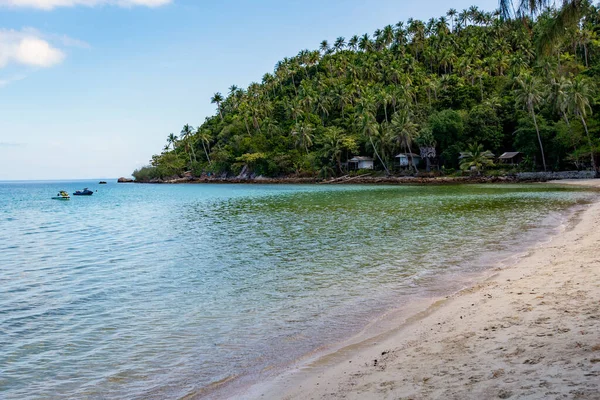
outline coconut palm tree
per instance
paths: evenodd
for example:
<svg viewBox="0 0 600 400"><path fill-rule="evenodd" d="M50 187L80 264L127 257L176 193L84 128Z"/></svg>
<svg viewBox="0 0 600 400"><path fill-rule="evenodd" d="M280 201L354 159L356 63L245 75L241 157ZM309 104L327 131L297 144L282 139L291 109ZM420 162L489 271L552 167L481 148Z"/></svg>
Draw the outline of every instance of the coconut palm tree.
<svg viewBox="0 0 600 400"><path fill-rule="evenodd" d="M296 138L296 146L305 149L306 153L309 154L308 148L312 147L313 143L314 133L313 135L314 129L309 123L302 122L296 124L292 130L291 135Z"/></svg>
<svg viewBox="0 0 600 400"><path fill-rule="evenodd" d="M515 92L515 97L517 105L522 107L529 112L533 120L536 131L542 157L544 171L547 171L545 155L537 121L535 110L542 101L544 97L539 79L529 74L517 77L515 81L516 85Z"/></svg>
<svg viewBox="0 0 600 400"><path fill-rule="evenodd" d="M384 88L379 91L377 95L377 99L378 105L382 106L383 108L385 121L388 122L388 117L387 110L388 106L392 100L392 95Z"/></svg>
<svg viewBox="0 0 600 400"><path fill-rule="evenodd" d="M379 128L376 133L374 137L374 145L378 148L380 156L384 160L388 163L393 159L392 154L395 146L396 138L390 126L390 123L383 121L379 126Z"/></svg>
<svg viewBox="0 0 600 400"><path fill-rule="evenodd" d="M373 114L370 110L374 108L371 102L367 99L362 99L364 104L360 108L358 120L362 132L364 137L368 139L376 157L378 158L384 169L387 175L391 175L389 171L386 164L382 158L378 150L376 145L373 140L374 137L378 136L380 127L376 120L375 116Z"/></svg>
<svg viewBox="0 0 600 400"><path fill-rule="evenodd" d="M576 165L579 165L579 157L577 151L577 147L574 139L572 133L571 125L569 116L570 110L569 98L572 84L571 80L563 76L556 77L552 76L550 80L550 89L548 95L548 102L553 104L555 109L564 120L566 124L569 134L573 139L573 145L575 152Z"/></svg>
<svg viewBox="0 0 600 400"><path fill-rule="evenodd" d="M287 105L287 109L291 118L293 118L296 124L298 124L298 118L303 116L304 115L304 111L301 104L300 100L296 97L291 100Z"/></svg>
<svg viewBox="0 0 600 400"><path fill-rule="evenodd" d="M348 43L348 46L351 50L356 51L358 47L359 38L357 35L353 35L350 39Z"/></svg>
<svg viewBox="0 0 600 400"><path fill-rule="evenodd" d="M328 159L337 166L339 172L343 172L341 157L344 150L352 149L355 145L354 141L344 136L342 128L337 127L327 128L322 142L322 149L321 151L324 157Z"/></svg>
<svg viewBox="0 0 600 400"><path fill-rule="evenodd" d="M328 53L329 49L329 44L327 40L323 40L320 44L319 48L322 53L324 54Z"/></svg>
<svg viewBox="0 0 600 400"><path fill-rule="evenodd" d="M553 104L556 110L565 121L570 130L569 109L569 94L572 84L571 80L563 76L553 77L550 80L550 86L548 94L548 101Z"/></svg>
<svg viewBox="0 0 600 400"><path fill-rule="evenodd" d="M386 48L393 42L394 38L394 29L392 25L388 25L384 27L381 37L381 39L383 42L384 47L386 47Z"/></svg>
<svg viewBox="0 0 600 400"><path fill-rule="evenodd" d="M221 118L222 121L223 119L223 117L221 108L221 104L223 101L223 97L221 93L217 92L212 96L211 101L212 104L217 104L218 111Z"/></svg>
<svg viewBox="0 0 600 400"><path fill-rule="evenodd" d="M546 25L544 30L538 38L538 49L542 52L547 53L554 43L559 37L564 36L568 29L577 25L583 11L589 3L585 0L562 0L558 9L553 19ZM519 1L516 7L513 0L500 0L500 11L506 17L517 17L526 20L525 16L533 16L541 13L547 8L555 5L555 0L535 0Z"/></svg>
<svg viewBox="0 0 600 400"><path fill-rule="evenodd" d="M476 170L479 175L486 166L490 166L494 164L493 161L494 155L491 151L484 150L483 145L474 143L468 146L467 150L460 153L460 167L462 171L471 170Z"/></svg>
<svg viewBox="0 0 600 400"><path fill-rule="evenodd" d="M203 149L205 153L205 155L210 166L212 163L209 154L211 136L208 130L204 129L200 126L197 128L196 135L197 139L202 143ZM207 149L208 146L208 151Z"/></svg>
<svg viewBox="0 0 600 400"><path fill-rule="evenodd" d="M518 5L515 9L513 0L500 0L500 10L506 17L515 16L531 15L543 11L545 8L553 5L555 1L549 0L539 0L519 1ZM569 12L581 11L585 4L582 0L562 0L562 8L567 8L571 10Z"/></svg>
<svg viewBox="0 0 600 400"><path fill-rule="evenodd" d="M592 166L597 176L599 173L595 160L594 149L593 143L588 128L587 124L585 119L588 113L592 114L591 102L594 97L594 86L589 80L582 76L578 76L573 81L569 91L569 108L573 111L575 115L579 117L585 130L589 146Z"/></svg>
<svg viewBox="0 0 600 400"><path fill-rule="evenodd" d="M181 139L185 142L186 148L186 152L188 152L190 159L190 167L194 161L196 161L196 157L194 149L193 136L194 132L194 128L188 124L185 124L180 133ZM191 149L191 152L188 150Z"/></svg>
<svg viewBox="0 0 600 400"><path fill-rule="evenodd" d="M344 37L339 37L335 40L334 44L334 48L336 51L340 51L343 50L346 44L345 39Z"/></svg>
<svg viewBox="0 0 600 400"><path fill-rule="evenodd" d="M369 35L365 33L359 40L358 46L360 50L361 50L365 52L371 51L373 48L373 44L369 37Z"/></svg>
<svg viewBox="0 0 600 400"><path fill-rule="evenodd" d="M170 149L169 148L169 146L172 146L173 150L175 150L178 139L178 137L172 133L170 133L167 138L167 145L166 150Z"/></svg>
<svg viewBox="0 0 600 400"><path fill-rule="evenodd" d="M458 13L456 9L452 8L450 9L449 9L446 15L450 18L451 24L451 31L454 32L454 28L455 18L456 17Z"/></svg>
<svg viewBox="0 0 600 400"><path fill-rule="evenodd" d="M589 44L595 42L597 38L596 36L596 32L589 29L585 26L582 26L577 33L577 42L579 46L583 48L584 54L585 66L588 67L589 65L589 53L588 48Z"/></svg>
<svg viewBox="0 0 600 400"><path fill-rule="evenodd" d="M412 121L411 115L408 109L405 108L400 110L393 115L391 123L391 128L396 137L398 142L403 150L408 153L409 168L414 168L415 172L418 172L412 156L412 144L418 133L418 125Z"/></svg>

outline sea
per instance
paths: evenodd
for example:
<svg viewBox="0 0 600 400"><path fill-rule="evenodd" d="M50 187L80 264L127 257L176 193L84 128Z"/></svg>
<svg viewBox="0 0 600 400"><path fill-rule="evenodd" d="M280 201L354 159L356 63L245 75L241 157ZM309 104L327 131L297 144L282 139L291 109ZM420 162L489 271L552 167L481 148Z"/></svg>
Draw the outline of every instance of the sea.
<svg viewBox="0 0 600 400"><path fill-rule="evenodd" d="M488 272L564 228L574 213L600 197L597 191L543 184L503 184L428 186L204 184L174 185L117 184L113 179L103 186L96 181L0 182L0 399L162 399L224 395L222 382L250 384L270 378L309 354L347 340L380 321L381 330L387 328L383 316L418 299L437 298L462 288L470 277ZM88 186L95 194L66 201L51 200L60 189L71 193Z"/></svg>

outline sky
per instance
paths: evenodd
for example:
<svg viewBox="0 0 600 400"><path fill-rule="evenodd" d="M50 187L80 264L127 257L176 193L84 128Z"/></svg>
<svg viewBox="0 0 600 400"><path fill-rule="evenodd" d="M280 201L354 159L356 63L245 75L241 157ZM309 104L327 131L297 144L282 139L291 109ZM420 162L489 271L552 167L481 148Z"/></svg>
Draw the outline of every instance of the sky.
<svg viewBox="0 0 600 400"><path fill-rule="evenodd" d="M272 72L277 61L296 54L303 49L317 49L321 41L361 34L413 17L424 20L443 15L452 7L460 11L474 4L485 10L494 10L499 0L433 0L427 1L399 0L220 0L0 0L0 180L89 179L129 176L134 169L147 164L152 155L161 151L170 132L178 134L184 124L198 125L216 111L209 98L216 92L226 93L232 84L243 87L254 81L260 82L265 72Z"/></svg>

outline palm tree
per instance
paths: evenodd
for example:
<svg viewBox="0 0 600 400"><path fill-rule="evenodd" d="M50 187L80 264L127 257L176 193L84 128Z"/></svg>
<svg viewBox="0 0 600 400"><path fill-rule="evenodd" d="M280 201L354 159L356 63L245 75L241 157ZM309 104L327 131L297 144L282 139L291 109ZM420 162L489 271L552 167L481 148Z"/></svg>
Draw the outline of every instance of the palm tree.
<svg viewBox="0 0 600 400"><path fill-rule="evenodd" d="M307 154L309 154L308 148L312 147L313 143L314 133L313 135L314 128L308 123L303 122L301 123L297 123L292 130L291 135L296 138L296 146L304 148Z"/></svg>
<svg viewBox="0 0 600 400"><path fill-rule="evenodd" d="M562 0L562 4L557 11L556 14L538 38L538 49L546 54L559 37L564 36L568 28L574 27L579 21L581 14L589 2L585 0ZM518 5L515 9L513 0L500 0L500 10L503 15L508 18L514 16L526 20L525 16L532 16L543 12L546 8L554 5L554 0L535 0L519 1Z"/></svg>
<svg viewBox="0 0 600 400"><path fill-rule="evenodd" d="M337 51L342 51L345 46L346 45L344 37L338 37L334 43L334 49Z"/></svg>
<svg viewBox="0 0 600 400"><path fill-rule="evenodd" d="M359 40L358 46L360 50L364 51L365 52L371 51L373 47L373 44L370 39L368 34L365 33Z"/></svg>
<svg viewBox="0 0 600 400"><path fill-rule="evenodd" d="M364 136L368 139L375 154L381 163L387 175L390 175L389 171L376 146L373 140L379 133L380 128L373 114L370 110L374 107L370 103L368 99L362 99L366 104L361 105L361 109L359 112L359 121L362 132Z"/></svg>
<svg viewBox="0 0 600 400"><path fill-rule="evenodd" d="M325 158L330 159L337 167L339 172L342 172L341 158L343 151L352 146L349 145L349 141L343 134L343 130L338 127L331 127L326 129L326 131L322 145L322 152Z"/></svg>
<svg viewBox="0 0 600 400"><path fill-rule="evenodd" d="M418 134L418 125L413 122L410 113L406 108L395 113L392 118L391 127L393 132L396 136L398 142L404 151L408 153L409 168L414 168L415 172L418 172L412 156L412 151L411 147L414 140Z"/></svg>
<svg viewBox="0 0 600 400"><path fill-rule="evenodd" d="M210 144L211 138L210 134L208 130L204 129L203 130L201 126L199 126L196 133L196 137L201 141L205 154L205 155L210 166L212 164L207 147L207 145L209 150L210 148Z"/></svg>
<svg viewBox="0 0 600 400"><path fill-rule="evenodd" d="M298 124L298 118L303 116L304 115L304 111L301 104L299 99L295 96L287 105L287 107L291 117L293 118L296 124Z"/></svg>
<svg viewBox="0 0 600 400"><path fill-rule="evenodd" d="M556 110L565 121L569 134L572 138L572 142L575 152L575 157L576 165L579 165L579 157L575 139L572 134L571 124L569 118L570 106L569 102L572 83L569 79L563 76L551 78L551 90L549 91L548 102L553 103Z"/></svg>
<svg viewBox="0 0 600 400"><path fill-rule="evenodd" d="M294 78L297 71L297 63L294 59L286 58L288 57L284 58L282 64L284 73L291 78L293 88L296 95L297 96L298 95L295 80ZM327 47L328 47L327 41L323 41Z"/></svg>
<svg viewBox="0 0 600 400"><path fill-rule="evenodd" d="M528 74L517 77L515 81L517 86L515 93L516 103L526 109L531 115L534 122L543 162L544 171L547 171L545 155L537 121L535 111L536 107L540 104L543 98L543 93L541 89L541 85L539 79Z"/></svg>
<svg viewBox="0 0 600 400"><path fill-rule="evenodd" d="M359 38L357 35L355 35L351 37L348 43L348 47L354 51L356 51L358 46Z"/></svg>
<svg viewBox="0 0 600 400"><path fill-rule="evenodd" d="M192 165L193 161L197 160L196 159L193 142L193 134L194 128L188 124L186 124L182 129L180 134L183 141L185 142L186 146L186 150L190 149L191 147L191 153L188 152L188 153L190 157L190 166ZM193 155L193 160L192 158Z"/></svg>
<svg viewBox="0 0 600 400"><path fill-rule="evenodd" d="M383 121L379 126L379 128L376 133L374 137L374 144L378 147L381 158L387 162L393 159L392 154L396 140L396 138L390 126L390 123Z"/></svg>
<svg viewBox="0 0 600 400"><path fill-rule="evenodd" d="M211 99L211 103L214 104L216 103L218 108L219 114L221 118L222 121L223 119L223 117L221 107L221 102L223 101L223 97L221 93L217 92L218 93L215 93Z"/></svg>
<svg viewBox="0 0 600 400"><path fill-rule="evenodd" d="M167 138L167 143L166 150L168 150L170 145L172 147L174 151L178 140L178 137L172 133L170 133Z"/></svg>
<svg viewBox="0 0 600 400"><path fill-rule="evenodd" d="M388 25L384 27L381 38L382 41L384 46L387 47L393 42L394 36L394 28L390 25Z"/></svg>
<svg viewBox="0 0 600 400"><path fill-rule="evenodd" d="M570 130L570 122L568 114L569 110L569 94L572 83L569 79L563 76L557 78L553 77L550 82L551 86L548 95L548 101L553 104L560 115L565 121Z"/></svg>
<svg viewBox="0 0 600 400"><path fill-rule="evenodd" d="M346 87L342 85L338 85L333 88L333 95L332 93L333 102L341 111L342 119L344 116L344 112L347 105L351 103L351 97Z"/></svg>
<svg viewBox="0 0 600 400"><path fill-rule="evenodd" d="M326 92L323 90L319 92L322 94L317 96L315 102L315 112L321 112L322 116L323 124L325 124L326 117L329 115L329 108L331 101L329 97Z"/></svg>
<svg viewBox="0 0 600 400"><path fill-rule="evenodd" d="M540 0L520 1L518 7L514 8L513 0L500 0L500 10L504 16L509 17L514 15L518 16L529 15L541 12L546 8L553 5L555 1L547 0ZM586 4L580 0L562 0L562 8L569 8L575 11L579 11Z"/></svg>
<svg viewBox="0 0 600 400"><path fill-rule="evenodd" d="M471 144L466 151L460 153L460 167L463 171L475 169L480 174L484 167L493 165L494 154L490 151L484 150L483 145L479 144Z"/></svg>
<svg viewBox="0 0 600 400"><path fill-rule="evenodd" d="M595 31L590 30L583 26L578 31L577 35L577 39L578 45L582 47L584 51L585 66L588 67L588 44L595 42L596 36Z"/></svg>
<svg viewBox="0 0 600 400"><path fill-rule="evenodd" d="M478 7L474 5L469 7L468 11L467 11L471 21L472 22L477 25L480 21L480 11Z"/></svg>
<svg viewBox="0 0 600 400"><path fill-rule="evenodd" d="M392 97L390 93L384 88L385 89L381 89L377 95L378 106L379 105L383 107L384 113L385 121L388 122L388 119L387 108L390 103L392 99Z"/></svg>
<svg viewBox="0 0 600 400"><path fill-rule="evenodd" d="M325 54L329 51L329 44L327 40L323 40L320 44L319 48L322 53Z"/></svg>
<svg viewBox="0 0 600 400"><path fill-rule="evenodd" d="M579 117L585 130L590 150L591 164L597 176L599 173L595 160L593 143L585 119L589 110L590 115L592 111L590 103L593 99L594 93L594 88L592 83L582 76L578 76L574 80L570 88L569 95L569 106L575 115Z"/></svg>
<svg viewBox="0 0 600 400"><path fill-rule="evenodd" d="M468 26L469 20L468 10L464 10L458 13L458 21L457 28L463 28Z"/></svg>
<svg viewBox="0 0 600 400"><path fill-rule="evenodd" d="M451 24L451 30L454 31L454 28L455 18L457 14L457 10L453 8L449 9L446 15L450 18Z"/></svg>

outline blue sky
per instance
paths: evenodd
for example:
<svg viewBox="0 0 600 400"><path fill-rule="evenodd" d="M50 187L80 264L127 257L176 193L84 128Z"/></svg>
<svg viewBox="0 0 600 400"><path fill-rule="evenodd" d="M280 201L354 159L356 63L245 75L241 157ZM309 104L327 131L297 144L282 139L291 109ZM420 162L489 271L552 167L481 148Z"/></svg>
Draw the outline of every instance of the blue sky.
<svg viewBox="0 0 600 400"><path fill-rule="evenodd" d="M262 0L224 0L220 1L188 0L0 0L0 179L74 179L128 176L133 169L147 163L153 153L160 152L170 131L178 134L185 122L196 126L216 111L209 98L216 91L225 93L231 84L244 87L253 81L260 81L263 74L272 71L276 62L286 56L292 56L302 49L316 49L321 40L366 33L410 17L425 19L442 15L451 7L461 10L473 4L487 10L497 8L497 0L464 0L419 2L399 0L360 1L356 0Z"/></svg>

